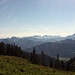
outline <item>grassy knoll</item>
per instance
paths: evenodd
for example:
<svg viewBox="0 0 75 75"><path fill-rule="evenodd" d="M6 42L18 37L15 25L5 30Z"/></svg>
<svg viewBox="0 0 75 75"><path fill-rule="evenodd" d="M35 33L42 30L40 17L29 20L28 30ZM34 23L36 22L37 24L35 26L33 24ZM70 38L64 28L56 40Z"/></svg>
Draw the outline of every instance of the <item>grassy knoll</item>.
<svg viewBox="0 0 75 75"><path fill-rule="evenodd" d="M68 72L62 71L54 70L51 68L46 67L42 66L38 66L38 65L31 64L26 60L22 58L15 57L9 56L0 56L0 75L75 75L75 73L73 72Z"/></svg>

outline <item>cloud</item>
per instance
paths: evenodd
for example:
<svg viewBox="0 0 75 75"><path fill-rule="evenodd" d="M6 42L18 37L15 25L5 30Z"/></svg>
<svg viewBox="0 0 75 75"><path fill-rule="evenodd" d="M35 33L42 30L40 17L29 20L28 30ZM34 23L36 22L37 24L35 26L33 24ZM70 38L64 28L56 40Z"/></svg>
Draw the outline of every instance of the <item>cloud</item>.
<svg viewBox="0 0 75 75"><path fill-rule="evenodd" d="M19 27L18 28L14 28L15 29L20 30L31 31L36 31L36 29L31 28ZM13 28L12 28L12 29L13 29Z"/></svg>
<svg viewBox="0 0 75 75"><path fill-rule="evenodd" d="M43 29L48 31L49 29L45 27L40 27Z"/></svg>
<svg viewBox="0 0 75 75"><path fill-rule="evenodd" d="M0 5L4 4L7 0L0 0Z"/></svg>
<svg viewBox="0 0 75 75"><path fill-rule="evenodd" d="M30 31L35 31L35 29L27 29Z"/></svg>

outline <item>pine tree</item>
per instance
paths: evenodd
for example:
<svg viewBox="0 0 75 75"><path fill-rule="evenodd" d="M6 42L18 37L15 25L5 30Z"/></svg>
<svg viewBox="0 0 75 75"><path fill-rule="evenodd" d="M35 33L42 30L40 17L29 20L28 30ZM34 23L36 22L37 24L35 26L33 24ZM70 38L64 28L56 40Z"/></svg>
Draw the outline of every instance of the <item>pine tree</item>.
<svg viewBox="0 0 75 75"><path fill-rule="evenodd" d="M57 59L56 59L54 64L54 68L59 69L61 68L60 60L59 59L59 55L57 55Z"/></svg>
<svg viewBox="0 0 75 75"><path fill-rule="evenodd" d="M57 58L59 61L59 55L57 53Z"/></svg>
<svg viewBox="0 0 75 75"><path fill-rule="evenodd" d="M61 67L64 71L65 67L64 62L65 61L61 60Z"/></svg>
<svg viewBox="0 0 75 75"><path fill-rule="evenodd" d="M4 55L5 53L5 45L2 41L0 44L0 54Z"/></svg>
<svg viewBox="0 0 75 75"><path fill-rule="evenodd" d="M53 67L53 63L51 58L49 66L52 68Z"/></svg>
<svg viewBox="0 0 75 75"><path fill-rule="evenodd" d="M33 50L33 51L30 56L30 61L34 64L38 64L38 58L35 50L35 46Z"/></svg>
<svg viewBox="0 0 75 75"><path fill-rule="evenodd" d="M40 64L46 66L45 60L45 56L43 50L41 53Z"/></svg>
<svg viewBox="0 0 75 75"><path fill-rule="evenodd" d="M71 70L71 66L69 62L66 64L66 70L69 71Z"/></svg>

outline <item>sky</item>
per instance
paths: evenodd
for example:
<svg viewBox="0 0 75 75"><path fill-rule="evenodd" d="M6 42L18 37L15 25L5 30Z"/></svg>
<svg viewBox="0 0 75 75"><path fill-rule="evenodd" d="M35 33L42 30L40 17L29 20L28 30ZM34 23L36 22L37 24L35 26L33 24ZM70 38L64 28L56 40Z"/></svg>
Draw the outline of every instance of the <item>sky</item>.
<svg viewBox="0 0 75 75"><path fill-rule="evenodd" d="M15 36L20 37L30 36L37 35L42 35L40 36L47 35L56 35L65 36L70 35L75 33L75 0L0 0L0 38L9 37Z"/></svg>

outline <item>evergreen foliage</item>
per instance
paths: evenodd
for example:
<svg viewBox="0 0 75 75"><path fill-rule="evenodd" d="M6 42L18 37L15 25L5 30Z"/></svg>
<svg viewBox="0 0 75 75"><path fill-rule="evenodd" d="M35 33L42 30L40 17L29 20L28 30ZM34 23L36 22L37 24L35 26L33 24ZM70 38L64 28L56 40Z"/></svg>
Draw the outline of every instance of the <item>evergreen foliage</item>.
<svg viewBox="0 0 75 75"><path fill-rule="evenodd" d="M21 47L16 46L15 44L13 45L8 44L4 44L2 41L0 44L0 55L5 55L14 56L18 56L18 57L22 56L22 51Z"/></svg>
<svg viewBox="0 0 75 75"><path fill-rule="evenodd" d="M30 61L34 64L38 64L38 58L34 47L33 51L30 56Z"/></svg>
<svg viewBox="0 0 75 75"><path fill-rule="evenodd" d="M53 62L51 58L49 66L52 68L53 68Z"/></svg>

